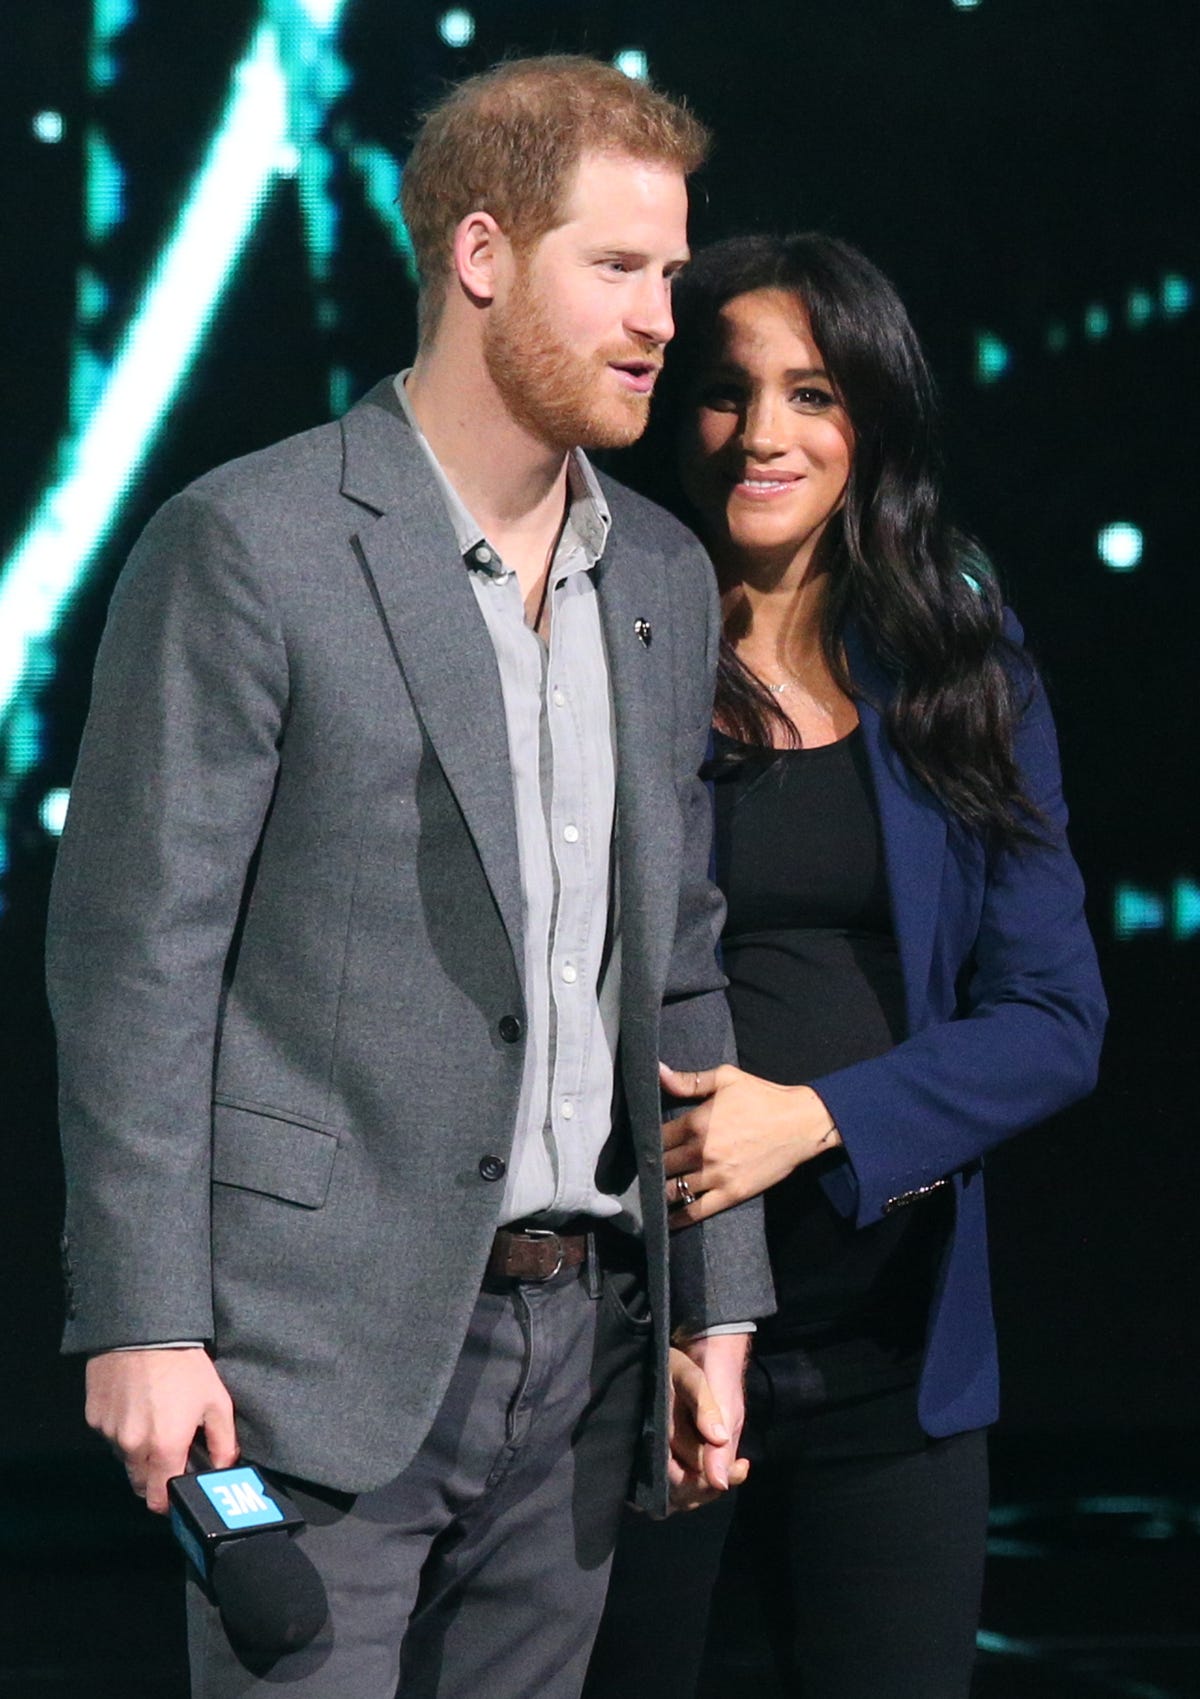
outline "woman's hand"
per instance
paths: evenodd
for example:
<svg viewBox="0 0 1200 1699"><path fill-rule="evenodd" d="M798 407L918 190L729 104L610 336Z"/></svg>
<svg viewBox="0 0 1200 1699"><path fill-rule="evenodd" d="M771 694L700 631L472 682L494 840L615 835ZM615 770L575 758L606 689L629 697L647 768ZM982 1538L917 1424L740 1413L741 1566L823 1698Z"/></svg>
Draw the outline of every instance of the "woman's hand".
<svg viewBox="0 0 1200 1699"><path fill-rule="evenodd" d="M698 1072L678 1072L660 1063L660 1078L664 1090L674 1097L703 1100L663 1126L664 1164L672 1229L692 1224L770 1188L804 1162L841 1144L840 1136L821 1098L808 1086L779 1086L729 1065Z"/></svg>

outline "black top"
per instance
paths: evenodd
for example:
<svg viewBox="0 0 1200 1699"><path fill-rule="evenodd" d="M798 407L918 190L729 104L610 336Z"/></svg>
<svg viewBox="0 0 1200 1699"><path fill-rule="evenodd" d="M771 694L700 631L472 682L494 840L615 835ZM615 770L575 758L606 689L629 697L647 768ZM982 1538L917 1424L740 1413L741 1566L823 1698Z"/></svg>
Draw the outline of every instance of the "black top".
<svg viewBox="0 0 1200 1699"><path fill-rule="evenodd" d="M879 821L861 730L818 748L777 751L739 744L717 732L714 763L716 876L729 904L722 949L741 1066L779 1084L799 1084L884 1052L905 1035L903 987L890 910ZM832 1208L819 1182L822 1168L847 1158L835 1152L804 1165L765 1195L767 1230L780 1312L760 1326L758 1374L771 1377L776 1424L799 1412L812 1432L829 1427L829 1406L842 1409L835 1425L844 1451L923 1443L915 1411L915 1390L933 1281L948 1222L942 1193L859 1230ZM853 1441L843 1414L854 1403Z"/></svg>

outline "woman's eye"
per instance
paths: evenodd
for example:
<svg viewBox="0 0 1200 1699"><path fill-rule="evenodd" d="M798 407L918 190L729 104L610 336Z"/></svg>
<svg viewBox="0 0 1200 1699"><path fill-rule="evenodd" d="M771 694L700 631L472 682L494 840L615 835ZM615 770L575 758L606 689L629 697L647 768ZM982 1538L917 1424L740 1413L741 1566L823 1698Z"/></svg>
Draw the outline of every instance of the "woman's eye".
<svg viewBox="0 0 1200 1699"><path fill-rule="evenodd" d="M831 392L824 389L805 386L794 391L791 397L793 404L810 411L821 411L836 405L836 399Z"/></svg>
<svg viewBox="0 0 1200 1699"><path fill-rule="evenodd" d="M725 412L735 411L743 405L743 395L734 387L727 384L712 384L701 389L697 398L698 405L709 410Z"/></svg>

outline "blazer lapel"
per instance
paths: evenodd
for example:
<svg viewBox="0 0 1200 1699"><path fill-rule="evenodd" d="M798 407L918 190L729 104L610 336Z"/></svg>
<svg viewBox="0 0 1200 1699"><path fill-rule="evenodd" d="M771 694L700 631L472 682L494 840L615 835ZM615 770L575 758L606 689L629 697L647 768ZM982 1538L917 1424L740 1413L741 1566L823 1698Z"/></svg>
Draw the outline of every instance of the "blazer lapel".
<svg viewBox="0 0 1200 1699"><path fill-rule="evenodd" d="M438 490L423 455L395 401L390 380L385 380L345 417L343 493L374 511L359 528L356 540L409 693L467 825L493 893L520 971L523 963L523 913L515 815L505 715L497 660Z"/></svg>
<svg viewBox="0 0 1200 1699"><path fill-rule="evenodd" d="M616 732L617 857L619 870L622 937L623 1030L648 1008L656 1008L671 944L678 884L678 844L668 840L669 824L675 819L674 801L660 796L664 766L660 743L668 716L653 687L657 679L669 680L670 664L668 617L661 595L659 575L647 570L643 552L634 557L614 528L597 572L598 598L610 674Z"/></svg>
<svg viewBox="0 0 1200 1699"><path fill-rule="evenodd" d="M857 703L879 811L887 877L905 992L909 1032L918 1030L925 1007L939 907L942 865L946 848L947 824L945 812L926 786L909 771L888 739L882 714L894 686L872 656L853 625L846 632L845 647L852 680L870 699L860 696Z"/></svg>

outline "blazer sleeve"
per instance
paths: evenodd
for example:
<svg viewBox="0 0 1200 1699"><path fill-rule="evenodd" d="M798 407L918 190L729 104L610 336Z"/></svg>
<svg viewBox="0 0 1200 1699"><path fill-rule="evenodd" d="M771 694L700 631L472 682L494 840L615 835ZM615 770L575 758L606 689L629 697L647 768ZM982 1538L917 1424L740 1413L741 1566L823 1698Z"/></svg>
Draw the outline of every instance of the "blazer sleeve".
<svg viewBox="0 0 1200 1699"><path fill-rule="evenodd" d="M93 1351L123 1344L212 1336L209 1219L212 1073L224 965L234 937L248 870L271 799L287 695L286 655L274 613L236 535L204 498L184 492L155 516L135 549L114 594L96 668L93 695L52 889L48 939L48 988L58 1039L61 1133L68 1191L64 1251L70 1296L64 1348Z"/></svg>
<svg viewBox="0 0 1200 1699"><path fill-rule="evenodd" d="M952 1019L935 1019L884 1055L810 1081L839 1127L850 1165L827 1178L854 1182L826 1187L831 1199L863 1226L975 1160L998 1143L1093 1090L1107 1011L1095 953L1085 919L1081 876L1068 847L1057 742L1043 685L1033 676L1030 697L1015 735L1015 750L1026 796L1042 811L1045 841L1033 847L999 851L987 859L979 925L963 978L959 1009Z"/></svg>
<svg viewBox="0 0 1200 1699"><path fill-rule="evenodd" d="M705 1069L736 1060L732 1025L716 950L724 915L724 901L709 879L712 813L708 789L698 776L710 733L720 618L715 579L708 557L694 543L681 560L673 597L682 636L685 609L697 609L703 621L691 641L676 644L677 757L676 780L683 835L678 919L660 1022L661 1059L679 1070ZM761 1198L755 1198L674 1234L671 1241L672 1321L687 1334L727 1322L742 1322L773 1313L776 1303L765 1239Z"/></svg>

